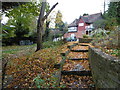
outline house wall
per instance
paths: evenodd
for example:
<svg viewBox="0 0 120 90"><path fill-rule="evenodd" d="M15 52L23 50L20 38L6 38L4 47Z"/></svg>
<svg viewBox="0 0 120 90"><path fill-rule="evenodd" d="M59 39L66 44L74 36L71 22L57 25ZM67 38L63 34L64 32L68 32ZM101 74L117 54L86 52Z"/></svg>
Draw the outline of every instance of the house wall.
<svg viewBox="0 0 120 90"><path fill-rule="evenodd" d="M81 36L82 38L85 33L86 35L85 27L90 25L88 24L87 24L82 20L84 19L80 19L79 23L78 24L78 32ZM79 26L80 23L84 23L84 26Z"/></svg>
<svg viewBox="0 0 120 90"><path fill-rule="evenodd" d="M88 24L86 24L81 18L78 24L78 31L85 31L85 26L88 26ZM84 23L84 26L79 26L80 23Z"/></svg>
<svg viewBox="0 0 120 90"><path fill-rule="evenodd" d="M86 34L85 30L85 26L88 26L88 24L86 24L81 18L78 24L77 32L69 32L65 34L64 33L64 38L67 38L71 36L71 34L75 34L76 38L82 38L84 33L85 34ZM79 23L84 23L84 26L79 26Z"/></svg>

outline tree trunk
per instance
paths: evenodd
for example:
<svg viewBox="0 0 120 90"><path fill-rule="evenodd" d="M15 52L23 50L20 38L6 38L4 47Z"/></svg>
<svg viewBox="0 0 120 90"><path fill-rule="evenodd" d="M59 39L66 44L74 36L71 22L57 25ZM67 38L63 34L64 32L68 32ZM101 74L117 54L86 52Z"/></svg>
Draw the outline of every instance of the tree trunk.
<svg viewBox="0 0 120 90"><path fill-rule="evenodd" d="M41 19L45 16L44 15L46 4L46 2L42 2L42 4L39 17L38 19L37 30L37 50L36 51L40 50L41 48L42 50L42 36L43 28L44 20Z"/></svg>
<svg viewBox="0 0 120 90"><path fill-rule="evenodd" d="M41 22L39 28L39 30L37 30L37 50L36 51L40 50L41 48L42 50L42 36L43 26L43 22Z"/></svg>
<svg viewBox="0 0 120 90"><path fill-rule="evenodd" d="M47 41L48 41L49 33L49 27L50 21L46 21L46 29L45 33L44 37L45 35L44 40Z"/></svg>
<svg viewBox="0 0 120 90"><path fill-rule="evenodd" d="M43 42L48 41L49 31L49 27L50 21L47 21L46 19L46 27L45 32L42 38L42 40Z"/></svg>
<svg viewBox="0 0 120 90"><path fill-rule="evenodd" d="M58 3L57 3L54 5L53 6L48 12L44 17L44 15L46 4L46 2L42 2L42 4L39 17L38 19L37 28L37 47L36 51L43 49L42 48L42 40L43 32L42 34L43 30L43 25L45 20L51 12L56 6Z"/></svg>

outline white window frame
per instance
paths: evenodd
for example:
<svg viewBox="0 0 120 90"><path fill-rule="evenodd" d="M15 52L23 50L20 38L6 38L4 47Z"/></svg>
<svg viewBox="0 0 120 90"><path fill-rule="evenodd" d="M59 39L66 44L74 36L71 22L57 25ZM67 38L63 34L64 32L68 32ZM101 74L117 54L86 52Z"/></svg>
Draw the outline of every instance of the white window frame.
<svg viewBox="0 0 120 90"><path fill-rule="evenodd" d="M79 26L84 26L84 23L79 23Z"/></svg>
<svg viewBox="0 0 120 90"><path fill-rule="evenodd" d="M69 29L68 27L68 32L72 32L77 31L77 27L70 27Z"/></svg>

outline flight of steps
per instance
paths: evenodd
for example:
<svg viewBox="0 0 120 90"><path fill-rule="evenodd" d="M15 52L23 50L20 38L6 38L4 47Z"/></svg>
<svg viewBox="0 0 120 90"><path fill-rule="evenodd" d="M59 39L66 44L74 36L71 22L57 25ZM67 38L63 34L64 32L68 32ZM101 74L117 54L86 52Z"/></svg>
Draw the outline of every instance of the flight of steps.
<svg viewBox="0 0 120 90"><path fill-rule="evenodd" d="M76 43L71 46L68 46L69 50L69 53L65 56L66 58L63 65L62 64L61 77L60 82L60 86L67 88L89 88L94 87L94 82L93 82L91 73L89 64L88 55L88 48L89 46L85 44Z"/></svg>

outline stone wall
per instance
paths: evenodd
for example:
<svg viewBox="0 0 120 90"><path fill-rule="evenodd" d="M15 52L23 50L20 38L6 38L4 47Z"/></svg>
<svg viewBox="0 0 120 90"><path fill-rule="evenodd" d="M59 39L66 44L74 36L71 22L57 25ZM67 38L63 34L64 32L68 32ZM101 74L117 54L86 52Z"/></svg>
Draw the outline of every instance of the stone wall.
<svg viewBox="0 0 120 90"><path fill-rule="evenodd" d="M116 88L120 87L120 59L117 58L109 55L103 52L99 49L93 48L94 47L89 47L89 58L91 70L94 82L96 83L96 87L101 88Z"/></svg>

